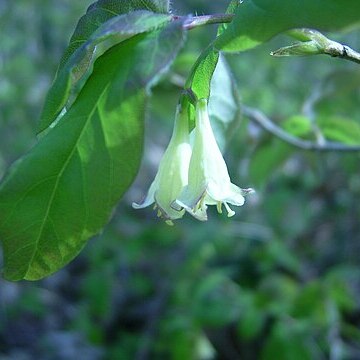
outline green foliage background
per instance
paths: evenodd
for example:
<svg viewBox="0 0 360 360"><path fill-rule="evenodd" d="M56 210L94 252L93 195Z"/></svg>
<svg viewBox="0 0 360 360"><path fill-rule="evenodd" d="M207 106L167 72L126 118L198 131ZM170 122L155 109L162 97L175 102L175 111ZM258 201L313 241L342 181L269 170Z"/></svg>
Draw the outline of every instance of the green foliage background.
<svg viewBox="0 0 360 360"><path fill-rule="evenodd" d="M175 107L182 84L199 54L216 34L216 26L190 31L189 41L167 77L154 89L146 125L145 159L137 180L118 207L110 226L88 244L83 253L67 267L49 278L36 283L10 283L0 279L0 358L12 359L125 359L355 359L360 357L359 251L360 247L359 154L314 153L302 152L283 143L242 118L232 125L225 154L233 181L243 187L254 186L258 193L230 220L211 211L209 221L203 224L187 218L171 228L159 221L151 210L135 211L130 206L132 201L141 199L153 178L159 159L170 136ZM251 51L228 57L242 102L261 109L283 128L297 136L313 140L314 136L306 105L314 96L318 99L312 108L315 124L328 139L354 144L360 143L359 66L326 57L280 59L270 58L269 52L289 42L283 37L278 37L268 44ZM0 2L0 178L6 167L33 145L41 108L60 59L78 19L89 5L90 1L33 1L17 0ZM208 14L225 10L227 2L173 1L174 12ZM358 34L332 36L359 50Z"/></svg>

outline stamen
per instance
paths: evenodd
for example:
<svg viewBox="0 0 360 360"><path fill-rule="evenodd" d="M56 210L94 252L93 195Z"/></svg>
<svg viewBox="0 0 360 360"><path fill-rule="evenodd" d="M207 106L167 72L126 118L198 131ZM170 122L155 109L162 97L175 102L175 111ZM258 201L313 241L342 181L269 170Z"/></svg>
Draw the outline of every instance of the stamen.
<svg viewBox="0 0 360 360"><path fill-rule="evenodd" d="M155 203L153 207L153 210L156 210L157 208L157 204Z"/></svg>
<svg viewBox="0 0 360 360"><path fill-rule="evenodd" d="M201 195L197 201L195 205L192 210L193 210L194 213L198 211L200 208L204 211L206 211L206 206L205 201L206 189Z"/></svg>
<svg viewBox="0 0 360 360"><path fill-rule="evenodd" d="M201 199L200 204L201 209L202 211L206 211L205 197L204 195Z"/></svg>
<svg viewBox="0 0 360 360"><path fill-rule="evenodd" d="M218 201L217 204L217 210L219 214L222 214L222 202Z"/></svg>
<svg viewBox="0 0 360 360"><path fill-rule="evenodd" d="M228 215L226 216L231 217L235 215L235 213L229 206L225 201L224 204L224 205L227 211L228 211Z"/></svg>
<svg viewBox="0 0 360 360"><path fill-rule="evenodd" d="M157 211L157 215L159 218L163 215L162 214L161 210L159 210Z"/></svg>
<svg viewBox="0 0 360 360"><path fill-rule="evenodd" d="M177 200L174 200L170 205L171 208L177 211L180 211L184 208L175 201Z"/></svg>
<svg viewBox="0 0 360 360"><path fill-rule="evenodd" d="M165 223L170 226L174 226L174 224L172 220L166 220Z"/></svg>
<svg viewBox="0 0 360 360"><path fill-rule="evenodd" d="M196 212L200 209L201 205L201 198L196 204L194 210L194 212Z"/></svg>

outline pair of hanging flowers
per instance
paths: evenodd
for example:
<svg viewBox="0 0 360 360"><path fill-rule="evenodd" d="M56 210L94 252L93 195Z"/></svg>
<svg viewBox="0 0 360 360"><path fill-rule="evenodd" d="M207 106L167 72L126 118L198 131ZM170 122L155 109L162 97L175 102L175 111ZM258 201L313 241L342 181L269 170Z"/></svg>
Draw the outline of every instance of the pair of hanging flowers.
<svg viewBox="0 0 360 360"><path fill-rule="evenodd" d="M183 217L185 210L200 221L207 221L207 209L209 205L216 205L218 212L222 214L222 205L226 209L229 218L236 213L230 208L229 204L240 206L244 205L246 195L252 193L253 189L242 189L232 183L229 176L227 167L217 143L210 123L207 106L207 99L201 99L196 102L196 108L194 136L192 147L190 143L187 114L178 106L173 133L169 144L160 163L158 171L154 180L150 187L147 195L141 204L133 203L135 209L144 208L154 203L154 209L158 211L158 216L164 218L167 223L171 225L172 221Z"/></svg>

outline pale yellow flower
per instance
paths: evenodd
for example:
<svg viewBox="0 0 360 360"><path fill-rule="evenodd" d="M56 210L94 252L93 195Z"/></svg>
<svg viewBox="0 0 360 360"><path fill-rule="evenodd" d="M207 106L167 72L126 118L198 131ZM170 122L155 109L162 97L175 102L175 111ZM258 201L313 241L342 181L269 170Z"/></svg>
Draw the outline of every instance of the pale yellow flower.
<svg viewBox="0 0 360 360"><path fill-rule="evenodd" d="M188 170L192 151L189 142L188 120L186 114L181 110L180 105L178 107L172 136L168 146L161 160L158 171L150 187L147 195L141 204L133 203L132 206L136 209L144 208L154 203L158 213L158 216L164 218L168 224L172 225L172 220L181 218L184 214L184 209L177 210L171 206L174 201L180 194L183 189L187 184L188 180Z"/></svg>
<svg viewBox="0 0 360 360"><path fill-rule="evenodd" d="M196 122L193 148L189 168L188 179L188 183L172 206L178 210L184 209L200 220L207 220L206 210L208 205L216 205L219 213L222 213L222 204L226 208L229 218L236 213L230 208L229 204L237 206L242 206L245 201L245 195L253 192L253 189L242 189L232 183L229 176L227 167L219 148L212 130L208 114L206 99L201 99L197 101L196 110Z"/></svg>

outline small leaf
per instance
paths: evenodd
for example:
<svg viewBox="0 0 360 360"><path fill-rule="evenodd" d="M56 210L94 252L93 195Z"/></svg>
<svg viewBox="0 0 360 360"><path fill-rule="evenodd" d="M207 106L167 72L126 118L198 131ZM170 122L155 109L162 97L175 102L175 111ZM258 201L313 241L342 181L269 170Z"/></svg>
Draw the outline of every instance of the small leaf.
<svg viewBox="0 0 360 360"><path fill-rule="evenodd" d="M183 25L179 20L162 29L134 37L112 48L95 62L93 72L73 105L58 124L43 137L31 151L12 166L0 187L0 238L3 244L5 264L5 277L10 280L36 280L48 275L62 267L76 256L90 237L99 232L108 221L116 204L130 185L137 173L142 153L144 112L147 91L169 67L182 45L184 37Z"/></svg>
<svg viewBox="0 0 360 360"><path fill-rule="evenodd" d="M211 44L200 56L195 64L192 69L190 75L187 80L185 87L191 89L195 94L199 98L208 98L210 95L210 88L211 80L217 64L219 57L219 52L215 51Z"/></svg>
<svg viewBox="0 0 360 360"><path fill-rule="evenodd" d="M323 52L315 41L308 41L304 42L298 42L271 52L271 55L277 57L298 56L304 56L322 54Z"/></svg>
<svg viewBox="0 0 360 360"><path fill-rule="evenodd" d="M190 89L193 93L198 99L205 98L209 98L210 94L211 81L219 58L219 52L215 50L211 43L208 48L204 50L197 60L193 67L187 80L185 86L186 89ZM189 118L189 126L191 130L195 125L194 108L187 99L186 97L183 97L183 106L188 108Z"/></svg>
<svg viewBox="0 0 360 360"><path fill-rule="evenodd" d="M215 84L211 84L215 70L219 60L219 51L214 47L214 43L211 43L201 54L194 65L186 82L185 88L193 90L192 91L198 99L203 98L210 98L211 87ZM186 104L182 104L188 107L190 130L195 126L194 113L194 109L184 96ZM228 14L233 14L239 5L240 4L239 0L231 0L226 12ZM218 35L222 34L227 28L228 24L221 24L218 29ZM224 69L218 71L219 76ZM229 72L227 68L226 72ZM221 109L224 109L223 105Z"/></svg>
<svg viewBox="0 0 360 360"><path fill-rule="evenodd" d="M292 135L298 137L307 137L312 131L312 127L310 119L308 117L301 115L294 115L289 118L283 122L282 126L284 130L285 130Z"/></svg>
<svg viewBox="0 0 360 360"><path fill-rule="evenodd" d="M274 36L286 30L303 27L328 31L329 30L337 30L354 25L358 25L360 21L360 2L357 0L328 0L325 5L323 0L245 0L237 7L234 19L223 33L215 42L215 47L223 51L234 52L244 51L252 48L268 40Z"/></svg>
<svg viewBox="0 0 360 360"><path fill-rule="evenodd" d="M316 120L318 125L325 137L329 140L335 141L350 145L356 145L360 144L360 123L350 119L340 117L332 116L329 117L320 117Z"/></svg>
<svg viewBox="0 0 360 360"><path fill-rule="evenodd" d="M344 51L344 46L339 43L329 39L321 33L317 31L310 29L296 29L288 31L288 35L300 40L300 42L295 43L289 46L281 48L271 53L271 55L276 56L303 56L321 54L325 54L337 57L342 56Z"/></svg>

